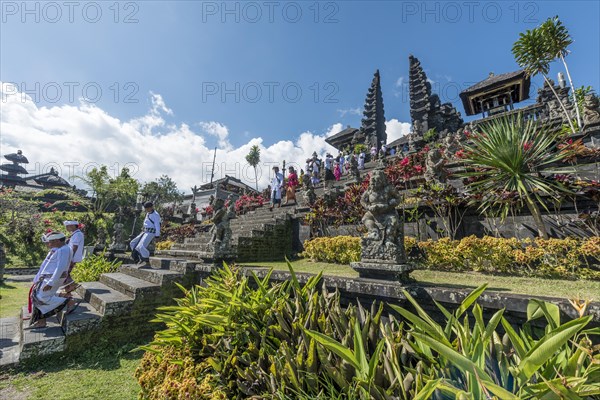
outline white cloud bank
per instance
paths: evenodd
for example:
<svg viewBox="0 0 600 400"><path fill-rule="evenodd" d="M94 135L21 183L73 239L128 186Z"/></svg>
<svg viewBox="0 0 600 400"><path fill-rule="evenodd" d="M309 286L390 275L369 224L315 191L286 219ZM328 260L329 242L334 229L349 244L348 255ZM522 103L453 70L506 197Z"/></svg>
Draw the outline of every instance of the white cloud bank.
<svg viewBox="0 0 600 400"><path fill-rule="evenodd" d="M206 145L205 137L212 136L218 139L215 174L215 180L227 174L254 186L254 171L244 160L253 144L261 148L261 164L258 169L259 188L267 186L272 166L280 164L282 160L302 168L305 160L315 151L321 155L335 150L325 142L325 138L344 129L341 123L334 124L324 133L303 132L294 140L279 141L268 146L264 144L262 138L252 138L244 145L234 148L229 141L229 130L224 124L214 121L199 122L192 127L186 124L167 124L164 115L173 115L160 94L150 93L151 107L146 115L125 121L115 118L97 106L83 103L77 106L69 105L38 107L27 94L17 92L9 83L1 83L0 154L12 153L21 148L31 163L23 166L32 174L47 172L52 166L66 179L77 185L82 183L71 177L84 175L89 169L105 164L114 175L123 167L129 167L135 178L143 182L155 179L164 173L174 179L180 189L189 193L192 186L207 183L210 179L214 150ZM392 119L388 124L388 136L390 141L405 133L405 124Z"/></svg>

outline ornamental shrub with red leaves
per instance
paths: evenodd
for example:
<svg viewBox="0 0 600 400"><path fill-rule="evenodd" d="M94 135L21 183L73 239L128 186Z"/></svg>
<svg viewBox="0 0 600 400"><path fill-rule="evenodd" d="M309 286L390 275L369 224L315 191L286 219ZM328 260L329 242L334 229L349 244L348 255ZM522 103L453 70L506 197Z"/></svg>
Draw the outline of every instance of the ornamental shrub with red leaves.
<svg viewBox="0 0 600 400"><path fill-rule="evenodd" d="M260 193L255 195L243 195L236 201L235 205L235 209L238 214L242 213L244 209L250 206L255 206L260 207L264 205L267 201Z"/></svg>

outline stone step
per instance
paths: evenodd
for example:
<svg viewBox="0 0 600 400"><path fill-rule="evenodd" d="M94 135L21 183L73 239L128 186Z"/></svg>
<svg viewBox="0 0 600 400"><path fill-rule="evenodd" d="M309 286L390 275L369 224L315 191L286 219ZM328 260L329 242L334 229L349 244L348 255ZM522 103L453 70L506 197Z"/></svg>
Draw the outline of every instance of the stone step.
<svg viewBox="0 0 600 400"><path fill-rule="evenodd" d="M105 273L100 276L100 282L111 288L112 288L130 297L135 298L141 295L151 294L160 292L160 285L143 280L123 273L118 272L116 273Z"/></svg>
<svg viewBox="0 0 600 400"><path fill-rule="evenodd" d="M0 370L14 367L19 363L20 349L20 340L21 336L20 327L20 317L8 317L0 319Z"/></svg>
<svg viewBox="0 0 600 400"><path fill-rule="evenodd" d="M122 265L120 268L120 272L133 277L146 281L160 285L172 283L183 277L183 274L179 272L166 269L155 269L150 266L128 265Z"/></svg>
<svg viewBox="0 0 600 400"><path fill-rule="evenodd" d="M190 250L172 249L170 250L164 250L156 251L156 254L160 256L173 257L179 258L183 257L187 259L193 260L197 260L198 259L199 251Z"/></svg>
<svg viewBox="0 0 600 400"><path fill-rule="evenodd" d="M21 329L29 325L29 321L20 321L21 326L20 333L20 359L24 359L36 356L43 356L63 351L65 347L65 334L55 315L47 319L47 327L29 330ZM27 306L23 306L20 317L27 314Z"/></svg>
<svg viewBox="0 0 600 400"><path fill-rule="evenodd" d="M128 296L119 291L100 282L84 282L77 290L77 294L83 299L93 306L99 313L100 315L109 316L121 315L130 312L133 304L133 300L132 296Z"/></svg>
<svg viewBox="0 0 600 400"><path fill-rule="evenodd" d="M150 264L152 268L157 269L164 269L178 272L184 274L188 273L193 271L195 266L194 263L190 262L185 258L159 257L150 257Z"/></svg>
<svg viewBox="0 0 600 400"><path fill-rule="evenodd" d="M65 335L71 335L77 333L97 328L101 322L102 316L99 311L86 301L80 295L74 295L74 300L80 302L79 306L70 314L66 315L64 310L58 316Z"/></svg>

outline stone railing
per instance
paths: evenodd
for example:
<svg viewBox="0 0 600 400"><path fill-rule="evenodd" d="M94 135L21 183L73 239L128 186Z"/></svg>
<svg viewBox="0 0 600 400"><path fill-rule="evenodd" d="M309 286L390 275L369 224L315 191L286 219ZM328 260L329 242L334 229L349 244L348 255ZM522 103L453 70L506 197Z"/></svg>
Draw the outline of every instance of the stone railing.
<svg viewBox="0 0 600 400"><path fill-rule="evenodd" d="M477 125L479 124L488 122L493 120L499 118L521 114L523 115L523 119L527 121L528 120L541 121L546 119L545 105L536 103L525 107L498 114L473 121L473 123Z"/></svg>

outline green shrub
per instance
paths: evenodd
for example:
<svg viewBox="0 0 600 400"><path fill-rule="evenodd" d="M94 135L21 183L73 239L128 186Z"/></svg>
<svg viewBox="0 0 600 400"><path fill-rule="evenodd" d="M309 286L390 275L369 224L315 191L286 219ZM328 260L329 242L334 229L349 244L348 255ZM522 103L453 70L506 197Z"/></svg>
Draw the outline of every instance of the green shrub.
<svg viewBox="0 0 600 400"><path fill-rule="evenodd" d="M103 273L107 273L116 272L123 262L117 261L118 260L109 261L103 254L91 255L85 258L74 267L71 273L72 278L77 282L84 282L97 281Z"/></svg>
<svg viewBox="0 0 600 400"><path fill-rule="evenodd" d="M318 261L342 264L348 264L352 262L360 261L361 249L361 240L359 237L343 236L337 236L335 237L318 237L305 242L304 247L303 257L309 258L314 261Z"/></svg>
<svg viewBox="0 0 600 400"><path fill-rule="evenodd" d="M559 239L527 239L521 241L515 238L498 238L487 236L480 238L471 236L458 240L443 238L435 241L431 240L417 243L425 255L425 259L421 260L421 265L426 268L435 270L462 271L478 271L525 276L536 276L546 278L584 279L600 280L600 271L590 267L589 263L597 264L600 257L600 237L593 237L582 240L573 238Z"/></svg>
<svg viewBox="0 0 600 400"><path fill-rule="evenodd" d="M359 305L342 308L339 294L318 288L321 275L313 277L301 288L290 266L291 280L281 283L269 284L270 274L263 278L245 276L239 271L225 265L206 281L206 285L188 290L175 307L162 307L155 321L167 324L167 329L156 334L136 372L141 388L140 398L153 400L194 398L201 399L403 399L490 398L521 399L560 398L588 398L600 394L600 350L587 336L598 332L585 329L591 319L590 315L561 324L558 306L532 299L527 307L528 321L521 329L514 330L499 310L486 323L477 300L486 288L486 284L474 290L453 313L438 304L442 323L435 322L407 291L402 292L416 313L392 305L395 314L383 315L383 303L371 305L370 310ZM546 319L537 329L529 326L529 320Z"/></svg>

